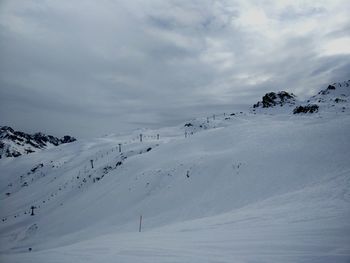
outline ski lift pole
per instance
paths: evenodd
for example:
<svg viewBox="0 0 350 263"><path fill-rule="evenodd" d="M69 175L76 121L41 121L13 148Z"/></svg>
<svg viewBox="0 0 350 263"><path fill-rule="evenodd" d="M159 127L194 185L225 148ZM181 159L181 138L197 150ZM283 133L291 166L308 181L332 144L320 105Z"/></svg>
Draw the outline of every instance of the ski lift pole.
<svg viewBox="0 0 350 263"><path fill-rule="evenodd" d="M141 232L142 224L142 215L140 215L139 229L139 232Z"/></svg>
<svg viewBox="0 0 350 263"><path fill-rule="evenodd" d="M34 213L34 209L36 209L36 207L35 206L31 206L31 216L32 216L36 215Z"/></svg>

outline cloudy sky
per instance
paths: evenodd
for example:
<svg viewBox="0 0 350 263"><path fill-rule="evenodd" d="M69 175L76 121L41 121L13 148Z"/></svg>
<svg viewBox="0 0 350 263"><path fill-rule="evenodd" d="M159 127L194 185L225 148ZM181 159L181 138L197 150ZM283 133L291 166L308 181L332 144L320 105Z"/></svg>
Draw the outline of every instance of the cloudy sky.
<svg viewBox="0 0 350 263"><path fill-rule="evenodd" d="M28 132L41 131L60 136L67 133L83 138L142 127L153 127L176 124L192 117L234 110L257 101L266 91L290 90L303 99L331 82L350 79L350 0L315 1L279 0L274 1L222 0L101 0L97 1L87 0L0 0L0 125L9 125Z"/></svg>

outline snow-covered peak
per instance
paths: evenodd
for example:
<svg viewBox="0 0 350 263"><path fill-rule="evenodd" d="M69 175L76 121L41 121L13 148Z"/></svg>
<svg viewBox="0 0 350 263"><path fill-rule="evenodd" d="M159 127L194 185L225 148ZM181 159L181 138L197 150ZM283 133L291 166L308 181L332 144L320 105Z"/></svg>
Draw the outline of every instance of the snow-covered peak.
<svg viewBox="0 0 350 263"><path fill-rule="evenodd" d="M350 88L350 80L342 82L334 83L329 85L325 88L319 91L318 94L314 95L304 102L296 107L293 111L294 114L305 113L314 113L318 112L325 113L343 113L347 112L349 108Z"/></svg>
<svg viewBox="0 0 350 263"><path fill-rule="evenodd" d="M20 131L16 131L10 127L6 126L0 126L0 159L3 157L16 157L43 149L53 146L57 146L64 143L68 143L72 142L76 140L75 138L67 135L61 138L58 138L51 135L46 135L42 133L28 134Z"/></svg>
<svg viewBox="0 0 350 263"><path fill-rule="evenodd" d="M327 86L327 88L321 90L317 95L313 96L308 100L307 99L307 103L311 103L315 104L324 109L328 109L328 110L345 112L345 110L349 107L347 107L349 102L350 94L350 80L339 83L334 83L330 85Z"/></svg>
<svg viewBox="0 0 350 263"><path fill-rule="evenodd" d="M349 108L350 88L350 80L342 82L334 83L329 85L325 88L321 90L315 95L304 101L299 101L294 94L283 91L277 93L273 92L266 93L262 98L262 101L258 102L251 107L250 112L254 113L277 114L296 114L315 113L319 112L328 113L333 112L337 113L344 112Z"/></svg>

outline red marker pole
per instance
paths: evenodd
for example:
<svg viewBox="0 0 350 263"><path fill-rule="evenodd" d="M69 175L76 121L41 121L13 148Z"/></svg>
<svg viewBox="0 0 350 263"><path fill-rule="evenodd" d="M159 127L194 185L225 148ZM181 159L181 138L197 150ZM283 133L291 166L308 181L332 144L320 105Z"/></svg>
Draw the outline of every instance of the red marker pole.
<svg viewBox="0 0 350 263"><path fill-rule="evenodd" d="M140 219L139 228L139 232L141 232L142 222L142 215L140 215Z"/></svg>

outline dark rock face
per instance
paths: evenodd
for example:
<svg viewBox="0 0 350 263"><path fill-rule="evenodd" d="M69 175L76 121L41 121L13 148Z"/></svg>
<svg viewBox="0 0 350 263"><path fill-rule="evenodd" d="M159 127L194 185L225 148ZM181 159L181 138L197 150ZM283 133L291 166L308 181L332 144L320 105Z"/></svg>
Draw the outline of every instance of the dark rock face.
<svg viewBox="0 0 350 263"><path fill-rule="evenodd" d="M17 157L21 155L30 153L35 152L36 149L42 149L46 148L50 144L57 146L61 144L68 143L76 141L75 138L67 135L61 138L58 138L51 135L46 135L42 133L29 134L19 131L14 131L11 127L5 126L0 126L0 158L5 157ZM19 151L19 148L22 148L22 151Z"/></svg>
<svg viewBox="0 0 350 263"><path fill-rule="evenodd" d="M275 106L276 104L277 94L273 92L272 92L265 94L262 98L262 103L264 108L269 108L267 107Z"/></svg>
<svg viewBox="0 0 350 263"><path fill-rule="evenodd" d="M331 90L335 90L337 88L333 85L329 85L326 89L320 91L318 94L325 95L329 94Z"/></svg>
<svg viewBox="0 0 350 263"><path fill-rule="evenodd" d="M343 102L347 102L347 100L345 99L340 98L336 98L335 100L334 98L334 102L339 103Z"/></svg>
<svg viewBox="0 0 350 263"><path fill-rule="evenodd" d="M30 172L35 173L36 170L42 168L44 166L43 163L41 163L37 165L30 170L32 171Z"/></svg>
<svg viewBox="0 0 350 263"><path fill-rule="evenodd" d="M75 141L77 140L73 137L66 135L64 137L60 139L61 143L70 143Z"/></svg>
<svg viewBox="0 0 350 263"><path fill-rule="evenodd" d="M282 106L286 104L294 104L295 102L295 95L291 93L291 94L287 92L283 91L277 93L273 92L267 93L262 97L262 101L260 101L252 106L255 108L260 107L264 108L268 108L273 107L278 105Z"/></svg>
<svg viewBox="0 0 350 263"><path fill-rule="evenodd" d="M315 104L311 104L304 106L300 106L296 107L293 111L293 114L306 113L313 113L318 112L319 106Z"/></svg>

